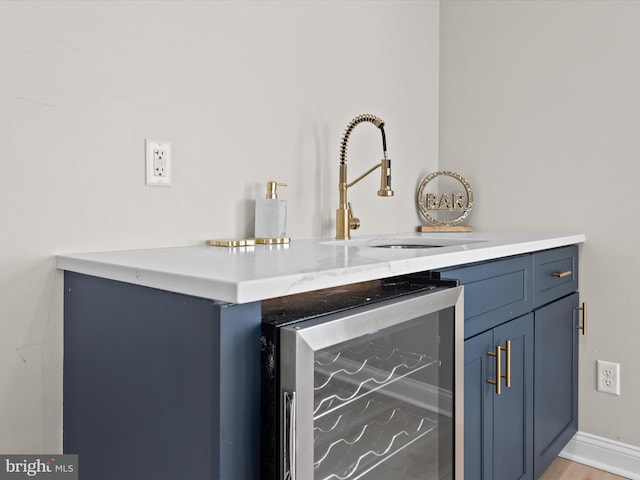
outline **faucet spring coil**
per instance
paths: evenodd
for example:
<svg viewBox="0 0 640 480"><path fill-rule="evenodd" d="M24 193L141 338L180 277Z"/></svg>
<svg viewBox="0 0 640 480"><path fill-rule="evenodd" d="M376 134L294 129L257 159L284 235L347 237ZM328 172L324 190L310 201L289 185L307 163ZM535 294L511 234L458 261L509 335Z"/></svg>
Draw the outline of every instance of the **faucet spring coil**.
<svg viewBox="0 0 640 480"><path fill-rule="evenodd" d="M356 117L348 124L342 137L340 148L340 163L342 164L346 163L346 158L347 144L349 137L354 129L357 125L363 122L368 122L372 123L383 131L384 121L374 115L368 114L361 114Z"/></svg>

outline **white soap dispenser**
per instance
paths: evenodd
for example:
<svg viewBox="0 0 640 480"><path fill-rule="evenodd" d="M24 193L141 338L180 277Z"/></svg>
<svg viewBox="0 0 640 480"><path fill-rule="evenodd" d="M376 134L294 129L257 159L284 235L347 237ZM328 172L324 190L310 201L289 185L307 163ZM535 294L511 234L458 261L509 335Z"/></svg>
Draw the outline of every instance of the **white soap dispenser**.
<svg viewBox="0 0 640 480"><path fill-rule="evenodd" d="M255 209L255 239L256 243L270 244L289 243L290 239L286 237L286 219L287 209L286 200L277 199L277 186L287 186L287 184L274 181L267 181L267 190L265 198L260 198L256 200Z"/></svg>

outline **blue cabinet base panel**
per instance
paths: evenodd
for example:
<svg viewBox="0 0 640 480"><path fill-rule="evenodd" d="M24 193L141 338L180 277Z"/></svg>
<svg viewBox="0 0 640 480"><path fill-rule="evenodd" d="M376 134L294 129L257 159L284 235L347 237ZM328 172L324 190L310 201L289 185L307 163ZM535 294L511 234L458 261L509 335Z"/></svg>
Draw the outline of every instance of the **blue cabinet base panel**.
<svg viewBox="0 0 640 480"><path fill-rule="evenodd" d="M78 453L83 480L168 480L257 479L259 463L260 304L232 305L69 272L65 272L64 337L64 399L63 444L65 453Z"/></svg>

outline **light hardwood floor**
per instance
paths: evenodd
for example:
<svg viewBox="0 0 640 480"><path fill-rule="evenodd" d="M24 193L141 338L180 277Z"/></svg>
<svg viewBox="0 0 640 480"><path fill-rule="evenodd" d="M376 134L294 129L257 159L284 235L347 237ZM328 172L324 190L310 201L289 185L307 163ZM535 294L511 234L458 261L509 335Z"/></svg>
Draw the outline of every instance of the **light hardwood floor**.
<svg viewBox="0 0 640 480"><path fill-rule="evenodd" d="M622 477L596 469L558 457L554 461L540 478L540 480L625 480L627 477Z"/></svg>

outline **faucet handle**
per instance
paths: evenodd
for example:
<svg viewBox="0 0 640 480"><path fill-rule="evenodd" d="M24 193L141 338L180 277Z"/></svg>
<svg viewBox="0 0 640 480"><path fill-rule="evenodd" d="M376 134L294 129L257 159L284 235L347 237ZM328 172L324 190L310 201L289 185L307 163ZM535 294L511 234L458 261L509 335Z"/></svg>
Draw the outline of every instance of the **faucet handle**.
<svg viewBox="0 0 640 480"><path fill-rule="evenodd" d="M351 230L355 230L359 228L360 226L360 220L357 218L353 216L352 208L350 202L348 202L348 209L349 225L349 229Z"/></svg>

